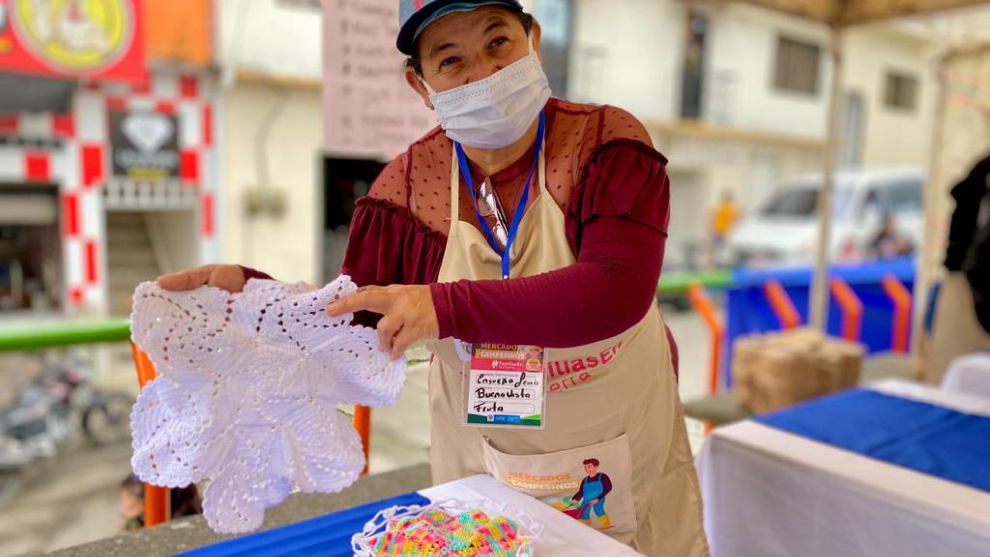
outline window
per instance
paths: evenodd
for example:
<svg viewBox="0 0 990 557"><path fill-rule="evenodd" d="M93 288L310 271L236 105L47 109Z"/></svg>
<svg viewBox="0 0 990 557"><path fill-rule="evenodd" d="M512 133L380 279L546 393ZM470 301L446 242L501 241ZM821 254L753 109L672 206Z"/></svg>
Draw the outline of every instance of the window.
<svg viewBox="0 0 990 557"><path fill-rule="evenodd" d="M812 94L817 94L819 89L819 71L821 55L821 50L817 45L806 43L779 36L777 45L774 81L774 87L780 90Z"/></svg>
<svg viewBox="0 0 990 557"><path fill-rule="evenodd" d="M791 189L787 189L776 194L768 203L762 211L764 215L774 217L807 217L817 214L819 195L821 186L819 182L814 188L798 187ZM837 184L832 193L832 200L833 216L839 218L843 217L848 213L847 209L853 193L851 189Z"/></svg>
<svg viewBox="0 0 990 557"><path fill-rule="evenodd" d="M912 111L916 108L917 104L918 91L919 83L917 78L909 75L892 72L887 72L886 79L884 96L886 106L900 110Z"/></svg>
<svg viewBox="0 0 990 557"><path fill-rule="evenodd" d="M551 89L557 98L566 98L567 94L568 78L567 71L570 58L573 20L571 0L540 0L536 5L535 15L542 27L541 48L544 68L547 74Z"/></svg>
<svg viewBox="0 0 990 557"><path fill-rule="evenodd" d="M896 214L905 214L920 213L922 209L923 182L919 179L906 178L887 182L880 190L881 194L881 202L885 212Z"/></svg>
<svg viewBox="0 0 990 557"><path fill-rule="evenodd" d="M688 17L688 35L686 40L683 64L681 104L681 117L689 119L700 119L702 115L702 106L705 60L705 47L707 32L709 27L707 18L701 14L691 12Z"/></svg>

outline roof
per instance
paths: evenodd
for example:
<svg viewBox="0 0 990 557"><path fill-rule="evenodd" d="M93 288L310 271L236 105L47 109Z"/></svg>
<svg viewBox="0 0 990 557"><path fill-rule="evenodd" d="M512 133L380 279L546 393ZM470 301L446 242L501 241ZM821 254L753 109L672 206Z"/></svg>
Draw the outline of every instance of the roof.
<svg viewBox="0 0 990 557"><path fill-rule="evenodd" d="M838 27L871 22L900 17L928 14L951 9L969 7L984 4L990 4L990 0L735 0L741 2L761 6Z"/></svg>

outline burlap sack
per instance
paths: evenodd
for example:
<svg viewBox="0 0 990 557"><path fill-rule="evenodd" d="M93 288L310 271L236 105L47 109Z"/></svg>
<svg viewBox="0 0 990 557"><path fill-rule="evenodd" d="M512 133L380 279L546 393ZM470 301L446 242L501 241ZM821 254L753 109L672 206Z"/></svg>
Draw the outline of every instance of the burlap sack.
<svg viewBox="0 0 990 557"><path fill-rule="evenodd" d="M739 404L753 413L766 413L858 384L864 350L863 346L832 338L827 338L812 330L798 330L789 332L747 337L737 340L733 352L733 395Z"/></svg>

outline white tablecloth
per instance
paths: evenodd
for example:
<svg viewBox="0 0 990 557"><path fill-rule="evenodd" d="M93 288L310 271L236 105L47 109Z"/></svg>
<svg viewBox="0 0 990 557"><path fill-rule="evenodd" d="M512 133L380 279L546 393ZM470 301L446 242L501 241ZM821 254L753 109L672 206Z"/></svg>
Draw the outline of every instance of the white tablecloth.
<svg viewBox="0 0 990 557"><path fill-rule="evenodd" d="M982 491L872 459L749 421L716 430L703 446L697 462L705 508L705 524L714 557L990 557L990 494ZM990 416L990 401L941 391L929 387L891 380L873 387L882 392L953 408L960 411Z"/></svg>
<svg viewBox="0 0 990 557"><path fill-rule="evenodd" d="M423 490L420 494L435 502L453 499L464 501L487 500L511 506L523 512L546 528L537 545L537 556L542 557L644 557L628 547L533 498L515 491L490 476L480 475Z"/></svg>

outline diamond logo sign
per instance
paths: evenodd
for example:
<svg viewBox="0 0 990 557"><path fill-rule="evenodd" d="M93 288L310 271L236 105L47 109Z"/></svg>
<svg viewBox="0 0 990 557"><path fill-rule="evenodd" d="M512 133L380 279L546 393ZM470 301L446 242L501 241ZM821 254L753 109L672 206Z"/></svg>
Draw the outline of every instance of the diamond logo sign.
<svg viewBox="0 0 990 557"><path fill-rule="evenodd" d="M177 178L179 174L178 129L178 122L175 114L156 112L147 110L126 112L111 110L109 114L111 133L113 176L144 180L159 180Z"/></svg>
<svg viewBox="0 0 990 557"><path fill-rule="evenodd" d="M121 124L124 135L143 153L149 153L157 151L174 134L174 126L171 120L165 115L154 113L133 113L126 116Z"/></svg>

